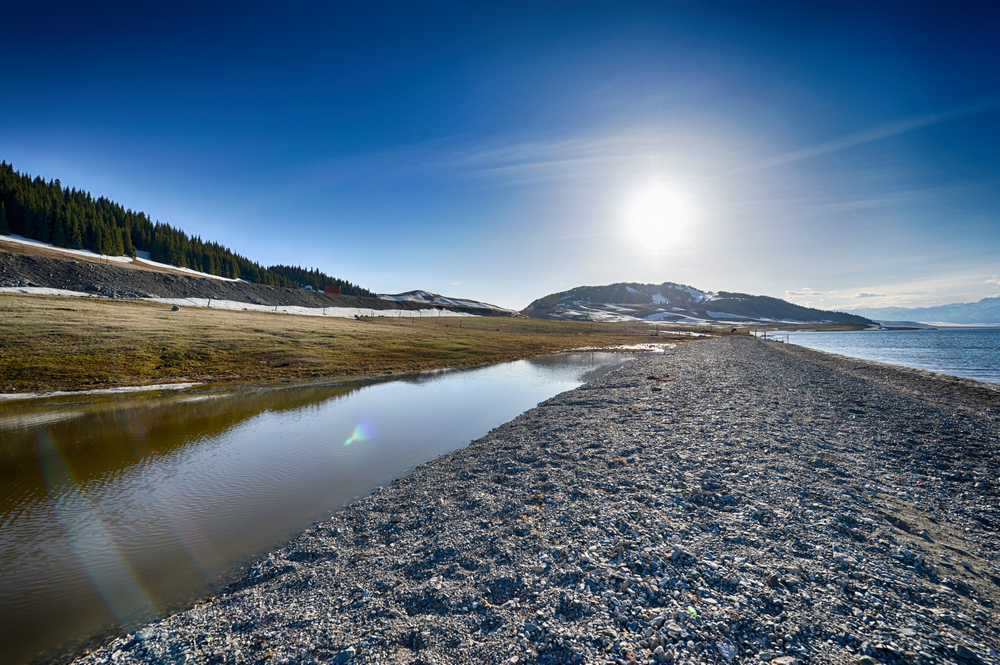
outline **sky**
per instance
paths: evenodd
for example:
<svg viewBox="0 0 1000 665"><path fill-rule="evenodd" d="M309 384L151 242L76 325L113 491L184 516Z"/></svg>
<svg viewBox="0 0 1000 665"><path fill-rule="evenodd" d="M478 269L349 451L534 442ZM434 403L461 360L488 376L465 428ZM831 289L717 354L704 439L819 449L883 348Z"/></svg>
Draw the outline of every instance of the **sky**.
<svg viewBox="0 0 1000 665"><path fill-rule="evenodd" d="M280 263L315 268L384 294L419 289L521 309L538 297L582 285L677 282L698 288L768 295L823 309L932 305L1000 296L1000 4L984 2L536 2L481 3L24 3L4 9L4 67L0 68L0 158L22 171L100 195L267 265Z"/></svg>

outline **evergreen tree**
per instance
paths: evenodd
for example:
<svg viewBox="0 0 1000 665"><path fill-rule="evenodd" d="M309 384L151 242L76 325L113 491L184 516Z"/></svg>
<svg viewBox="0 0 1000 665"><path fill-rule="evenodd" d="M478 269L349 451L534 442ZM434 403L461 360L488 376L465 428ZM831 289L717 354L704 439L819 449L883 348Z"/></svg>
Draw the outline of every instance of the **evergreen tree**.
<svg viewBox="0 0 1000 665"><path fill-rule="evenodd" d="M344 294L371 296L371 292L313 269L279 267L265 268L214 242L206 242L160 222L153 223L145 213L132 211L102 196L95 199L89 192L64 187L58 179L49 181L16 172L12 166L4 161L0 165L0 234L18 234L64 246L87 249L102 254L136 256L138 251L149 252L153 260L183 267L190 266L205 272L275 286L293 287L308 284L319 290L330 284L340 285Z"/></svg>

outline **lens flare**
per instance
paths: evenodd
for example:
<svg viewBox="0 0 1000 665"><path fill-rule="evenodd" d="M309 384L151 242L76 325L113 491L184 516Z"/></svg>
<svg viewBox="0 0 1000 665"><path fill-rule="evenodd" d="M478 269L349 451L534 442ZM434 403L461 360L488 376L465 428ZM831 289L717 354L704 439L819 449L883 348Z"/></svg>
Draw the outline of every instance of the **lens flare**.
<svg viewBox="0 0 1000 665"><path fill-rule="evenodd" d="M36 448L50 499L64 531L80 564L112 614L122 626L134 628L140 616L152 614L161 618L165 613L137 575L107 528L99 512L73 472L58 442L44 428L36 432Z"/></svg>
<svg viewBox="0 0 1000 665"><path fill-rule="evenodd" d="M372 440L378 438L379 434L374 424L368 416L363 416L358 424L354 429L351 437L346 440L343 445L348 446L355 442Z"/></svg>

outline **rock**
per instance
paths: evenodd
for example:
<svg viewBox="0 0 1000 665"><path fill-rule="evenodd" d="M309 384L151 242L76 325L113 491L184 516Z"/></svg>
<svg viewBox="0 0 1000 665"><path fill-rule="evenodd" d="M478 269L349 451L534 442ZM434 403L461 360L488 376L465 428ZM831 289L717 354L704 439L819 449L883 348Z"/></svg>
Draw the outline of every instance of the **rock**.
<svg viewBox="0 0 1000 665"><path fill-rule="evenodd" d="M334 661L335 665L343 665L353 659L356 655L356 651L354 647L349 647L342 651L335 657Z"/></svg>
<svg viewBox="0 0 1000 665"><path fill-rule="evenodd" d="M175 305L172 306L171 311L178 311L180 310L179 306L175 304Z"/></svg>
<svg viewBox="0 0 1000 665"><path fill-rule="evenodd" d="M725 660L730 661L734 659L738 653L737 647L728 641L723 640L716 643L716 647L719 653Z"/></svg>

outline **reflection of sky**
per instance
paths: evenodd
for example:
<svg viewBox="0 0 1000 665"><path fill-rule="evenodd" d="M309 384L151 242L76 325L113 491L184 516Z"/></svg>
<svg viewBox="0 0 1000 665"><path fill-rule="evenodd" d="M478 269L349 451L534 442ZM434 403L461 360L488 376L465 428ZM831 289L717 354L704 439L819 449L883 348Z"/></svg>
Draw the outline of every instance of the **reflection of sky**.
<svg viewBox="0 0 1000 665"><path fill-rule="evenodd" d="M998 292L1000 225L995 224L1000 174L998 3L658 2L621 3L312 3L287 12L259 2L184 10L181 5L65 3L54 13L43 3L6 3L4 46L33 67L7 68L0 79L9 94L0 110L2 156L23 171L106 196L264 263L313 266L384 293L419 288L521 308L537 297L581 284L675 281L706 289L785 295L816 305L934 304L938 299L971 300ZM656 181L679 191L688 202L691 233L659 255L629 238L623 217L643 188ZM42 75L38 71L58 72L58 86Z"/></svg>
<svg viewBox="0 0 1000 665"><path fill-rule="evenodd" d="M202 438L185 429L175 432L187 443L172 447L168 441L150 442L149 436L167 436L172 430L154 429L122 401L120 424L132 445L135 463L81 480L71 460L81 461L79 449L66 456L71 434L63 422L58 441L42 426L30 455L37 457L46 488L43 499L29 498L13 504L0 518L4 538L0 544L0 565L7 580L19 580L23 587L5 583L0 590L0 642L9 643L12 637L112 619L127 623L202 590L235 561L278 542L356 496L405 473L410 468L464 445L551 396L579 385L581 376L603 363L625 361L625 354L590 353L436 374L422 382L398 381L371 385L346 394L339 387L327 393L330 397L291 409L269 409L258 391L252 394L258 413ZM240 395L226 399L194 402L174 399L169 413L155 411L159 419L181 419L186 408L242 409ZM87 414L72 420L83 434L104 414ZM270 393L277 399L295 402L294 389ZM46 645L65 638L45 634L39 643Z"/></svg>

